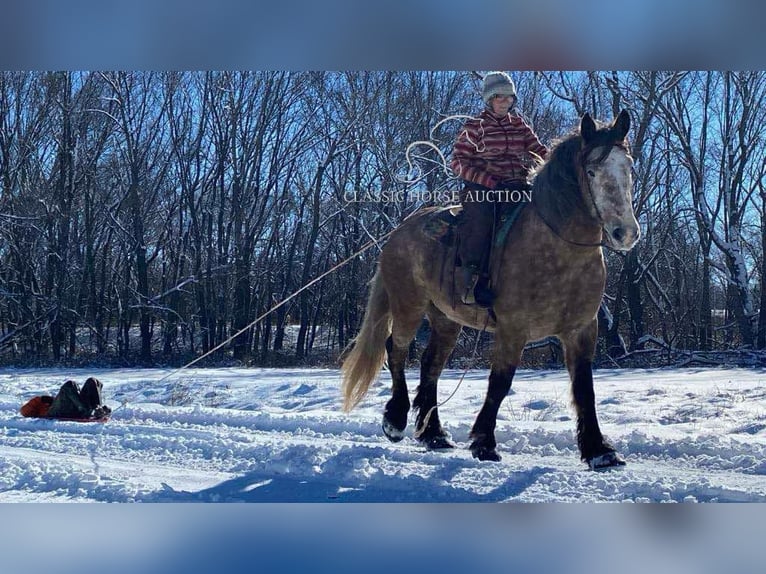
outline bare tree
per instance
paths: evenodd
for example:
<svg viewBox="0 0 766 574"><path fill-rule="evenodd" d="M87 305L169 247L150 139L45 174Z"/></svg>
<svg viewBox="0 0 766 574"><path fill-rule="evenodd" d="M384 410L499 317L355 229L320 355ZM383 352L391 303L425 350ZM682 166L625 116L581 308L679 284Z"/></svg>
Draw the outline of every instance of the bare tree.
<svg viewBox="0 0 766 574"><path fill-rule="evenodd" d="M154 209L164 185L167 168L169 164L165 143L167 135L166 126L167 103L152 73L135 73L118 72L102 74L111 89L111 99L114 109L112 116L118 129L114 144L119 153L120 164L124 171L119 180L125 189L121 204L127 219L127 225L123 228L124 236L129 242L129 248L125 253L125 301L131 301L130 308L138 311L140 336L140 358L146 362L151 361L151 319L152 313L149 274L149 264L159 251L150 252L147 240L147 222L160 214ZM131 312L124 308L122 319L124 352L128 347Z"/></svg>

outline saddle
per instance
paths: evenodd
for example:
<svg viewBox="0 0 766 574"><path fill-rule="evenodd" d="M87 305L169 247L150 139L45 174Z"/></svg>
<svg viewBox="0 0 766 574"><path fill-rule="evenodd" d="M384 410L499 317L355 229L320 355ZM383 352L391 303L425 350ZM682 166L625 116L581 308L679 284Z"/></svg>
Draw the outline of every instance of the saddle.
<svg viewBox="0 0 766 574"><path fill-rule="evenodd" d="M458 205L443 207L438 209L428 216L423 225L423 230L426 236L448 247L452 247L456 244L459 224L461 220L462 212L462 207Z"/></svg>
<svg viewBox="0 0 766 574"><path fill-rule="evenodd" d="M451 288L451 298L455 301L460 298L456 295L473 289L473 285L468 285L462 273L457 273L457 268L461 266L461 262L457 252L460 232L460 223L462 215L462 206L449 206L437 210L428 216L423 225L423 230L427 237L442 244L446 247L442 264L442 282L445 278L444 271L448 272L448 283ZM513 226L518 219L526 203L518 202L498 203L502 207L496 212L495 232L491 240L493 246L492 251L497 253L501 252L503 246ZM490 317L494 313L490 307Z"/></svg>

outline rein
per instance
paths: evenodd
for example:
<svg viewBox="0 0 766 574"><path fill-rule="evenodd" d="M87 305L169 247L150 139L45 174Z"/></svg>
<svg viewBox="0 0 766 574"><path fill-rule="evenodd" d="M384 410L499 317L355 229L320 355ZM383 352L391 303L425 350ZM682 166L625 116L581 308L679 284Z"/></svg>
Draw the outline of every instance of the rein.
<svg viewBox="0 0 766 574"><path fill-rule="evenodd" d="M603 241L596 243L587 243L579 242L565 238L543 217L539 210L534 205L536 213L541 220L553 233L556 237L568 244L580 247L605 247L610 249L612 248Z"/></svg>

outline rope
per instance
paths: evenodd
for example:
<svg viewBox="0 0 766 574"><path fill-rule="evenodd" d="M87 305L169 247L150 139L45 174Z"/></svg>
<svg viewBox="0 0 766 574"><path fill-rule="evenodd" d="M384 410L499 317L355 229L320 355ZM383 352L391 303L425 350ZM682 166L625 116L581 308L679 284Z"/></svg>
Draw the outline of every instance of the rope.
<svg viewBox="0 0 766 574"><path fill-rule="evenodd" d="M257 324L270 314L327 276L348 263L353 259L371 247L386 239L395 230L391 230L382 236L371 240L356 252L309 282L305 285L272 307L236 333L204 354L160 379L159 382L182 370L187 368L200 361L229 343L236 338Z"/></svg>
<svg viewBox="0 0 766 574"><path fill-rule="evenodd" d="M302 287L269 309L246 326L199 357L161 377L156 383L159 383L188 368L220 349L242 334L257 324L270 314L287 303L301 293L346 264L372 247L378 245L390 236L398 227L398 226L379 237L374 238L369 241L353 254L312 280ZM112 411L113 413L128 404L129 400L125 399L121 404ZM402 223L419 212L420 208L403 219Z"/></svg>

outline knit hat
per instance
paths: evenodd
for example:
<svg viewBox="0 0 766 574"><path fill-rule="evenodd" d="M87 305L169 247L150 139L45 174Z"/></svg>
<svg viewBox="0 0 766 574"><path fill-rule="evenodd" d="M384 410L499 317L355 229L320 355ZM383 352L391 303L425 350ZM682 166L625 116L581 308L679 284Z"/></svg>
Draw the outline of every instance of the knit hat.
<svg viewBox="0 0 766 574"><path fill-rule="evenodd" d="M484 76L483 83L482 98L488 105L493 96L500 94L514 96L516 96L516 92L515 85L509 75L503 72L491 72Z"/></svg>

